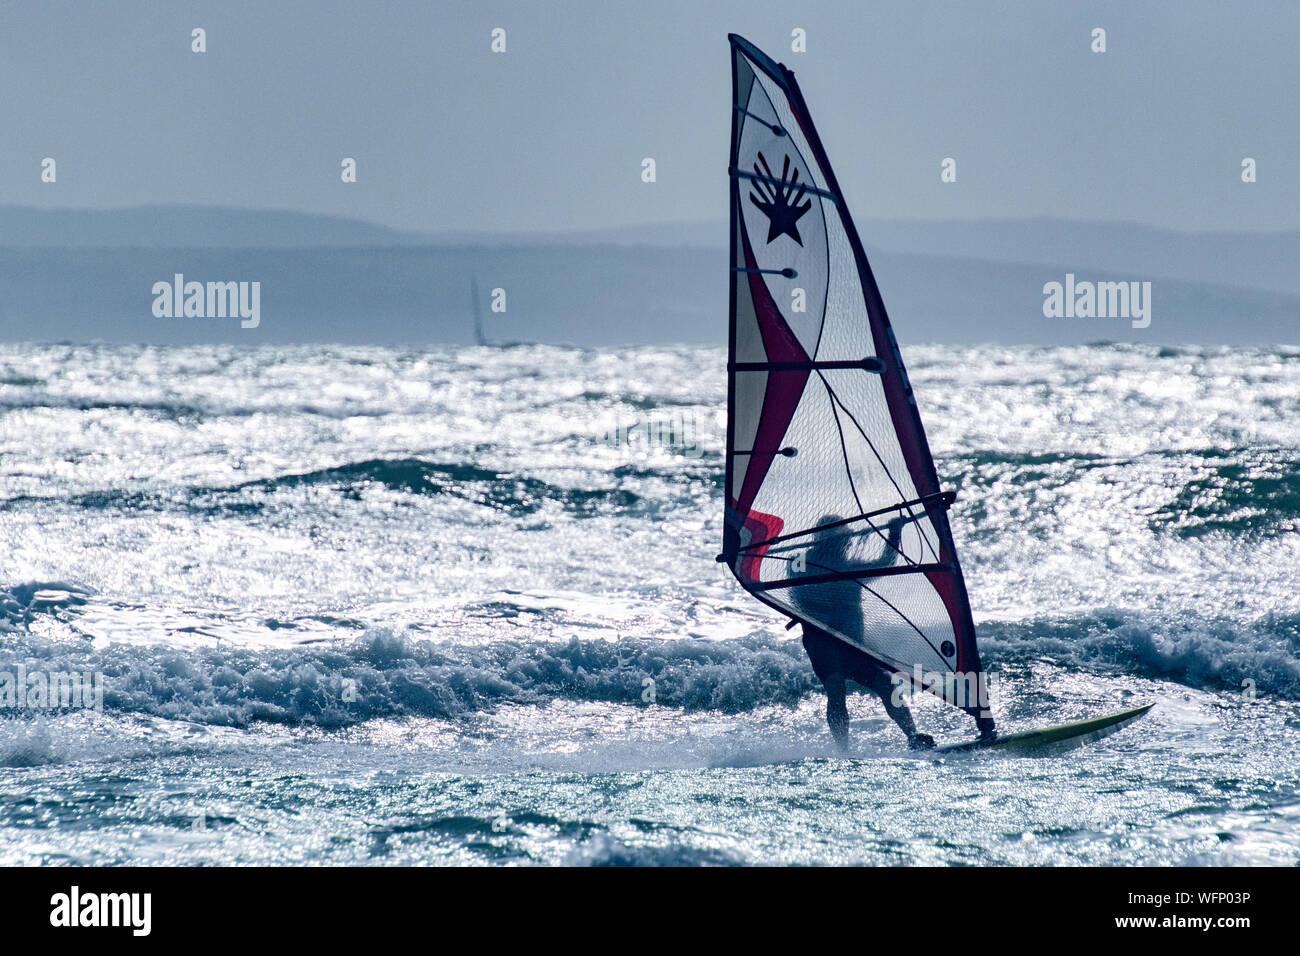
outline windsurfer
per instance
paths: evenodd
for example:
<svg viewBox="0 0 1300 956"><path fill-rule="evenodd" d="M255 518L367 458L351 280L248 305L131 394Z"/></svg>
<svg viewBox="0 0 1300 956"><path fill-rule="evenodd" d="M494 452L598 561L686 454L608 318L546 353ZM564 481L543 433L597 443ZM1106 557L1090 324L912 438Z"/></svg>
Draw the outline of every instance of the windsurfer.
<svg viewBox="0 0 1300 956"><path fill-rule="evenodd" d="M827 721L833 737L840 748L847 748L849 740L849 722L847 708L847 681L851 680L869 690L880 698L888 714L905 733L912 748L917 749L935 746L932 737L918 732L906 703L895 699L893 680L888 672L844 640L804 621L803 626L803 644L827 697ZM829 623L850 637L856 637L863 629L861 586L854 578L843 579L796 588L797 604L818 607L816 618ZM849 544L858 532L838 527L821 533L804 558L805 575L820 575L849 569ZM884 552L876 559L862 564L865 569L889 565L899 551L902 529L908 519L901 515L886 524ZM838 515L825 515L817 522L817 526L834 525L842 520Z"/></svg>
<svg viewBox="0 0 1300 956"><path fill-rule="evenodd" d="M827 721L833 737L840 748L846 748L850 737L846 697L848 680L861 685L879 697L888 715L904 731L913 750L934 747L932 736L918 732L906 703L895 692L895 681L888 671L848 642L804 621L802 642L827 696ZM850 541L865 532L847 530L837 515L825 515L817 522L817 526L838 526L821 533L804 557L804 574L817 575L860 569L875 569L892 565L900 552L902 530L913 518L900 514L884 526L884 547L882 553L872 560L854 563L849 554ZM862 611L862 586L856 578L846 578L797 588L797 604L818 610L810 616L827 623L850 638L858 638L864 626ZM993 736L993 721L988 718L976 718L982 736ZM880 530L873 527L867 532L873 539L880 536Z"/></svg>

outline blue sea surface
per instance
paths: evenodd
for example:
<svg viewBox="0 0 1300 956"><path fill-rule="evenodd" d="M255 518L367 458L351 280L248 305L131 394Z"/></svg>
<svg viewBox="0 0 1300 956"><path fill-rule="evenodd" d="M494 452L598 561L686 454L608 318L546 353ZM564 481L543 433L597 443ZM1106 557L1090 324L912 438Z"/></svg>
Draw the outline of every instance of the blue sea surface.
<svg viewBox="0 0 1300 956"><path fill-rule="evenodd" d="M565 349L539 346L464 349L156 347L0 345L0 765L0 864L1300 864L1300 348L911 347L906 359L943 484L960 492L951 514L1001 729L1027 729L1157 701L1154 712L1116 735L1060 758L913 754L871 697L852 696L853 750L838 754L824 729L824 700L796 636L713 561L721 543L725 354L706 348ZM100 675L103 697L82 708L4 696L4 673ZM946 742L971 736L971 720L931 696L915 697L917 723Z"/></svg>

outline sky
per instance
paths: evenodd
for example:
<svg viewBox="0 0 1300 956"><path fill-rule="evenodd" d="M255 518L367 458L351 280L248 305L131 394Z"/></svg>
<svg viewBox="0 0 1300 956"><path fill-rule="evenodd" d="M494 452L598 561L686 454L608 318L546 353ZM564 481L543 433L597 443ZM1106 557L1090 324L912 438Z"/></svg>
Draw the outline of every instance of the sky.
<svg viewBox="0 0 1300 956"><path fill-rule="evenodd" d="M931 220L1040 217L1135 222L1175 229L1248 231L1300 229L1300 125L1294 113L1300 78L1300 4L1251 2L791 2L517 0L511 3L428 0L417 2L66 2L5 0L0 19L0 204L89 209L172 203L284 209L349 216L401 229L428 231L544 232L725 220L730 78L727 32L739 32L796 72L855 218ZM342 158L358 160L358 183L340 182ZM940 182L940 163L948 156L957 161L957 183ZM39 181L44 157L57 160L57 183ZM1241 182L1242 158L1256 159L1258 182ZM190 52L193 28L206 29L207 53ZM1095 27L1106 29L1107 53L1090 51ZM506 53L491 52L491 31L506 30ZM806 52L791 51L791 30L806 31ZM656 162L656 182L641 181L645 157Z"/></svg>

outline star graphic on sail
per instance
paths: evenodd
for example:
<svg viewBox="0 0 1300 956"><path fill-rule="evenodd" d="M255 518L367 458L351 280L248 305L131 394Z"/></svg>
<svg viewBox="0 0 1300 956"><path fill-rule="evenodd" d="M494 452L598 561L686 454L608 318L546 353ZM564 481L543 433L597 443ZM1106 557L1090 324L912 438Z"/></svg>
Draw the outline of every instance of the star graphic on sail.
<svg viewBox="0 0 1300 956"><path fill-rule="evenodd" d="M784 158L782 174L779 179L772 172L763 154L758 152L758 163L754 163L754 172L764 180L754 184L749 198L753 204L769 218L768 245L784 233L803 246L797 227L797 222L812 206L811 199L804 199L808 185L798 183L799 173L798 167L791 171L791 157L787 154Z"/></svg>

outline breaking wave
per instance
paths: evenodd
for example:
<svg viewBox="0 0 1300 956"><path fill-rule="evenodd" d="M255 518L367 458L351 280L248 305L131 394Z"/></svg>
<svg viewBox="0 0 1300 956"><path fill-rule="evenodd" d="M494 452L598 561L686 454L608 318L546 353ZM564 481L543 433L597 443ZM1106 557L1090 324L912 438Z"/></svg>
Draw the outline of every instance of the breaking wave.
<svg viewBox="0 0 1300 956"><path fill-rule="evenodd" d="M459 720L509 704L543 705L556 700L641 704L648 681L653 681L656 704L681 710L740 713L771 706L793 706L820 687L797 639L762 635L720 641L644 639L499 640L483 644L421 639L379 628L357 637L275 649L115 644L96 650L85 642L46 638L12 625L0 651L0 670L12 671L20 662L30 670L104 673L104 711L242 728L258 722L340 728L379 718L417 717ZM1155 625L1137 615L1113 611L1072 619L1023 623L989 623L980 628L986 666L1042 658L1053 659L1073 669L1145 677L1210 690L1239 691L1248 679L1259 694L1300 700L1300 617L1261 622L1246 631L1223 622Z"/></svg>
<svg viewBox="0 0 1300 956"><path fill-rule="evenodd" d="M517 516L532 514L553 503L577 517L636 507L643 500L636 492L623 488L575 488L559 486L533 477L495 471L467 464L433 462L409 459L376 459L250 481L226 487L196 487L134 490L110 489L78 494L64 500L81 509L159 512L178 508L201 514L254 514L273 504L280 493L306 489L318 489L337 494L340 498L358 500L367 492L378 490L419 496L455 498ZM29 496L18 496L4 501L2 507L14 507L40 500Z"/></svg>
<svg viewBox="0 0 1300 956"><path fill-rule="evenodd" d="M573 639L566 642L497 641L484 646L418 640L386 630L375 630L357 639L272 650L115 644L100 650L30 635L4 648L0 671L22 663L32 670L104 673L104 710L228 726L246 726L259 721L335 728L387 717L463 718L505 704L542 704L558 699L641 704L646 678L654 680L658 705L735 713L765 705L794 704L815 687L815 679L797 641L758 638L729 641L626 639L617 642Z"/></svg>
<svg viewBox="0 0 1300 956"><path fill-rule="evenodd" d="M1209 690L1241 690L1247 685L1259 693L1300 701L1300 616L1267 618L1246 626L1225 620L1162 621L1158 624L1139 614L1104 609L1083 617L1018 623L991 623L980 627L980 642L985 661L1050 657L1075 667L1134 675Z"/></svg>

